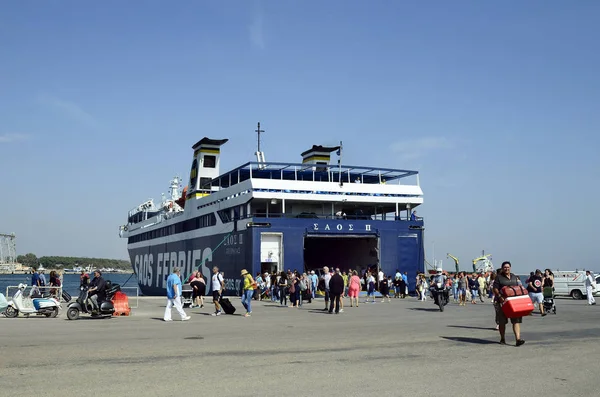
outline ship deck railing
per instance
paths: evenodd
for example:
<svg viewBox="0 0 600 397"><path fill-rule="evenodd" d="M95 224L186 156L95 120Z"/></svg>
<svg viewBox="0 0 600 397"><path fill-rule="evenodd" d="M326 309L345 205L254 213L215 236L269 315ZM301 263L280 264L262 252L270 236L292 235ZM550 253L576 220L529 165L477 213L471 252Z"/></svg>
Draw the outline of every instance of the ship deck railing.
<svg viewBox="0 0 600 397"><path fill-rule="evenodd" d="M268 162L249 162L221 175L202 187L202 189L219 188L226 188L249 179L263 179L297 181L324 182L334 182L342 184L350 183L377 184L401 184L401 180L415 175L416 181L415 185L419 186L418 171L409 170L345 165Z"/></svg>
<svg viewBox="0 0 600 397"><path fill-rule="evenodd" d="M298 219L338 220L374 220L397 221L405 221L422 222L424 221L423 217L417 217L413 220L406 217L396 216L392 213L382 214L345 214L341 215L321 214L301 212L303 213L253 213L237 219L238 220L257 218L275 218Z"/></svg>

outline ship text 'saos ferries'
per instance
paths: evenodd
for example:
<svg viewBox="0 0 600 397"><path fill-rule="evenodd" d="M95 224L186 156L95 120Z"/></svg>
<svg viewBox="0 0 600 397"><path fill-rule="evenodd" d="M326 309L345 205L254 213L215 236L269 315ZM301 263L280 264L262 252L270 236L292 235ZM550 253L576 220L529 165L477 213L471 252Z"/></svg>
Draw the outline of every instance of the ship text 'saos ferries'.
<svg viewBox="0 0 600 397"><path fill-rule="evenodd" d="M157 205L150 199L129 212L126 225L120 227L120 236L128 239L128 253L142 293L146 295L165 295L166 279L173 267L182 268L182 277L187 277L198 268L207 280L209 292L213 265L218 266L226 281L226 293L236 295L240 288L240 270L246 269L253 274L286 270L311 271L327 266L360 271L368 268L380 270L391 276L398 270L409 273L409 280L424 270L423 219L411 217L413 209L424 202L417 171L346 165L341 163L342 147L313 146L301 154L302 162L284 163L266 162L260 147L260 123L257 162L249 162L225 173L219 171L221 149L228 140L203 138L193 146L193 157L188 185L180 192L181 181L177 177L171 181L170 195ZM330 163L332 154L338 157L337 163Z"/></svg>

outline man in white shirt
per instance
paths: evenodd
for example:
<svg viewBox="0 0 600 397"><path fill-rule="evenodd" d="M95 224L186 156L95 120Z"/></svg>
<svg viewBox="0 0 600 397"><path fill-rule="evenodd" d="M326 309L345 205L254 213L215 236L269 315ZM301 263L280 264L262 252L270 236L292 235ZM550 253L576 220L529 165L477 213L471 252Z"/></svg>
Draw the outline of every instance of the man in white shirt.
<svg viewBox="0 0 600 397"><path fill-rule="evenodd" d="M593 295L594 289L594 279L589 270L587 271L586 272L586 276L585 283L587 296L589 305L595 305L595 299Z"/></svg>
<svg viewBox="0 0 600 397"><path fill-rule="evenodd" d="M324 275L322 276L324 280L325 290L325 297L324 295L325 301L325 309L323 310L329 310L329 301L330 297L329 282L331 278L331 275L327 266L326 265L323 269Z"/></svg>
<svg viewBox="0 0 600 397"><path fill-rule="evenodd" d="M222 311L219 301L221 295L223 290L224 282L223 276L219 273L219 269L215 266L213 269L213 274L212 279L211 286L213 297L213 302L215 306L215 312L211 315L216 316L221 315Z"/></svg>

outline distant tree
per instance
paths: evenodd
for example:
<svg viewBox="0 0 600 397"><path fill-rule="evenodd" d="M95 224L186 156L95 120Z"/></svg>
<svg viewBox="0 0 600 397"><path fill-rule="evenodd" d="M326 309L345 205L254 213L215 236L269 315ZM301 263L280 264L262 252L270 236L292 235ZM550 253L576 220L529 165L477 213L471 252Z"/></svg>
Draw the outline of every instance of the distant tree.
<svg viewBox="0 0 600 397"><path fill-rule="evenodd" d="M126 270L131 270L131 265L129 261L112 259L98 258L72 257L52 256L44 256L39 258L39 262L46 268L53 269L61 269L65 268L69 269L78 266L84 267L91 266L95 268L112 268Z"/></svg>
<svg viewBox="0 0 600 397"><path fill-rule="evenodd" d="M25 255L21 255L17 256L17 262L22 264L22 265L30 267L33 266L37 266L39 262L38 263L38 259L36 255L32 253L28 253Z"/></svg>

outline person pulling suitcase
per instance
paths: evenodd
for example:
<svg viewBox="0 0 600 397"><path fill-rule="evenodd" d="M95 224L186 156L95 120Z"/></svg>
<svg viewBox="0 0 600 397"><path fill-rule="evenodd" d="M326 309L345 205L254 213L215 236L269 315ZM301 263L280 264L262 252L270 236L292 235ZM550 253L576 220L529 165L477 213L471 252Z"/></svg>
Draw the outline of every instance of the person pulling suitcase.
<svg viewBox="0 0 600 397"><path fill-rule="evenodd" d="M215 308L215 313L211 314L214 316L222 315L222 309L220 303L221 294L222 294L224 286L224 281L223 277L219 272L219 268L215 266L213 268L213 274L212 278L211 287L213 297L213 301Z"/></svg>

